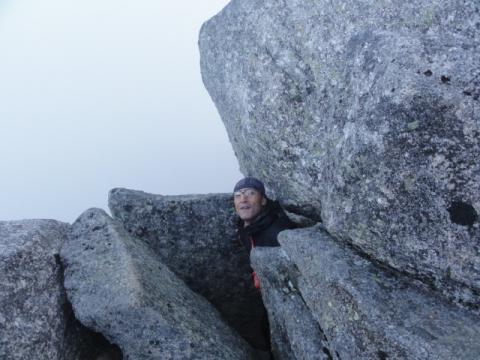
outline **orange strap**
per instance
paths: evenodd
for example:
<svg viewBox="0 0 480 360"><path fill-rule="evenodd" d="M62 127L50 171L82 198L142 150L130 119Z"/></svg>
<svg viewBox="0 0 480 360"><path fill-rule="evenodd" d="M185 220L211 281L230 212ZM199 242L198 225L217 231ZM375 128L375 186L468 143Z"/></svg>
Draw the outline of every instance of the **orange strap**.
<svg viewBox="0 0 480 360"><path fill-rule="evenodd" d="M254 285L255 289L260 289L260 280L256 274L256 273L254 270L252 273L252 278Z"/></svg>
<svg viewBox="0 0 480 360"><path fill-rule="evenodd" d="M253 271L252 274L252 278L254 285L255 289L260 289L260 280L258 276L257 276L255 271ZM256 247L255 246L255 242L253 238L254 237L250 237L250 240L252 248Z"/></svg>

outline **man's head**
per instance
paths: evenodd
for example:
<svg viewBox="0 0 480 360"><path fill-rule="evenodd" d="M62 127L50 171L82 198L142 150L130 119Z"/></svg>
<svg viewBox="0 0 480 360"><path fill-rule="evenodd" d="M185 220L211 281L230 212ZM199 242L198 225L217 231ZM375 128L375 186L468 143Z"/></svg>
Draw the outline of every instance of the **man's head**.
<svg viewBox="0 0 480 360"><path fill-rule="evenodd" d="M267 205L267 199L265 195L265 187L261 181L252 177L246 177L238 182L235 186L234 191L234 202L236 213L244 222L245 226L249 225L258 215L261 211L263 206Z"/></svg>

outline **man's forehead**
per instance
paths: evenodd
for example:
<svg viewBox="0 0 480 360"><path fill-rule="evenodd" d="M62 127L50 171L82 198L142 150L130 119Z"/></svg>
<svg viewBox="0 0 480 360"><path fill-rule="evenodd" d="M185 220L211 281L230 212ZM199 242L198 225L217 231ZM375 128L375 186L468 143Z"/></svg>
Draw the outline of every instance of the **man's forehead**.
<svg viewBox="0 0 480 360"><path fill-rule="evenodd" d="M249 191L260 192L260 191L254 188L250 187L246 187L244 188L239 189L233 192L235 193L233 194L238 193L242 193L246 191Z"/></svg>

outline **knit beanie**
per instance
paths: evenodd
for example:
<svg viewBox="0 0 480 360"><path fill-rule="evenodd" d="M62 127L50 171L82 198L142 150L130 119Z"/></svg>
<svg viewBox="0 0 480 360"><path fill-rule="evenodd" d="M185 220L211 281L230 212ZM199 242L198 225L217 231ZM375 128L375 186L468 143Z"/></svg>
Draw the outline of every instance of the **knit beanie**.
<svg viewBox="0 0 480 360"><path fill-rule="evenodd" d="M263 195L265 195L265 188L263 183L259 180L253 177L246 177L237 182L237 183L234 188L234 192L246 188L252 188L258 191Z"/></svg>

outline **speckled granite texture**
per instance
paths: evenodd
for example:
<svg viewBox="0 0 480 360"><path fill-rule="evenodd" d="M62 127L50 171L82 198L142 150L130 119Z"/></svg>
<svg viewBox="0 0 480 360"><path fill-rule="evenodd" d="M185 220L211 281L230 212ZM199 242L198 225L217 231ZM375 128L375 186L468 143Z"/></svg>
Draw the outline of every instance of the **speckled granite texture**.
<svg viewBox="0 0 480 360"><path fill-rule="evenodd" d="M444 0L341 1L311 0L232 0L224 10L203 25L199 40L203 80L223 120L243 173L256 176L265 181L273 196L321 216L329 233L354 245L370 256L396 269L433 284L450 298L477 308L480 303L480 223L480 102L480 14L478 1Z"/></svg>
<svg viewBox="0 0 480 360"><path fill-rule="evenodd" d="M86 326L104 334L106 338L121 348L125 358L138 360L169 359L252 359L253 352L244 340L222 321L219 314L208 301L193 292L163 264L148 246L142 241L128 234L119 223L110 218L102 209L89 209L82 214L72 226L72 234L62 248L61 256L65 266L65 287L77 318Z"/></svg>

